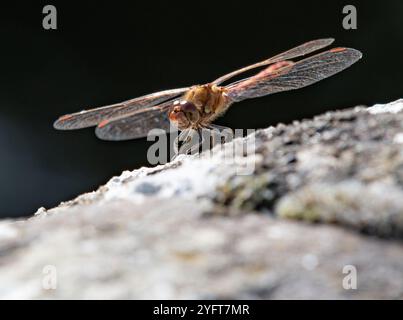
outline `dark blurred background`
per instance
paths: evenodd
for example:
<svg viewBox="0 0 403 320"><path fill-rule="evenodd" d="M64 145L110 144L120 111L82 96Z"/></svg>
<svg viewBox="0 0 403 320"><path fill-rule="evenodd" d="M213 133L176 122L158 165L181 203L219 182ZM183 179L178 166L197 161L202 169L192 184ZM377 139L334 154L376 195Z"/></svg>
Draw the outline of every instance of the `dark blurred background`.
<svg viewBox="0 0 403 320"><path fill-rule="evenodd" d="M402 74L403 66L403 1L267 1L217 2L198 1L180 5L170 1L157 2L151 1L82 1L78 2L33 1L9 5L1 4L0 37L1 42L0 125L0 217L14 217L33 214L39 206L51 207L85 192L94 190L114 175L147 165L146 152L151 143L144 139L122 142L108 142L97 140L92 129L66 132L54 131L52 122L60 115L80 110L87 106L99 106L117 102L154 91L208 82L234 69L266 58L309 40L324 37L336 37L335 46L351 46L364 52L363 59L348 70L308 88L247 101L235 105L216 123L234 128L258 128L312 116L330 110L363 104L392 101L403 96ZM42 8L47 4L56 5L58 15L58 30L44 30L42 26ZM358 12L358 30L344 30L342 8L349 4L355 5Z"/></svg>

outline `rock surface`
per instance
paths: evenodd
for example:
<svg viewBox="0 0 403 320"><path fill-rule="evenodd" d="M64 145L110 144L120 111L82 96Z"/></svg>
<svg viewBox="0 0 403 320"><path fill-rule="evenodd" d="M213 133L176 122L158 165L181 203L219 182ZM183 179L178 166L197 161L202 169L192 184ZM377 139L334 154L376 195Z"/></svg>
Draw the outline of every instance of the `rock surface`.
<svg viewBox="0 0 403 320"><path fill-rule="evenodd" d="M0 298L66 298L89 299L94 298L177 299L188 298L329 299L403 298L403 99L393 103L366 108L362 107L332 112L288 125L280 124L228 143L211 157L180 156L171 163L122 173L94 192L86 194L50 210L40 209L33 218L23 221L0 221ZM346 277L353 276L356 269L357 289L346 289ZM227 157L233 150L244 150L236 158Z"/></svg>

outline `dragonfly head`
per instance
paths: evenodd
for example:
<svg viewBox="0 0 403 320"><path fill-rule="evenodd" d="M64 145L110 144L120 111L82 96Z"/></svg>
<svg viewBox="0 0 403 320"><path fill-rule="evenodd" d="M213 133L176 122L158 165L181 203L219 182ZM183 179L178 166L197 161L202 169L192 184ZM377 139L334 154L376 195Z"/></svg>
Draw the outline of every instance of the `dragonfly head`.
<svg viewBox="0 0 403 320"><path fill-rule="evenodd" d="M195 105L191 102L186 100L176 100L173 105L173 107L169 113L169 119L181 130L188 128L198 121L200 116L198 110Z"/></svg>

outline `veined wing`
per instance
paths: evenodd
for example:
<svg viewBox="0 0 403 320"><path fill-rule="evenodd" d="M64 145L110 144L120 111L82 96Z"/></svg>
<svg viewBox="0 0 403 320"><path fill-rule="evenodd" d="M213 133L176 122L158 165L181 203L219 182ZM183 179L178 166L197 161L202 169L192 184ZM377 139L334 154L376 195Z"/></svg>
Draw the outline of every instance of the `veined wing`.
<svg viewBox="0 0 403 320"><path fill-rule="evenodd" d="M362 56L361 52L357 50L349 48L335 48L328 51L306 58L295 63L291 62L286 62L284 68L275 69L272 73L270 66L256 75L238 82L231 84L226 87L229 98L233 101L240 101L246 99L258 97L278 92L291 90L301 88L310 85L335 74L347 68L359 60Z"/></svg>
<svg viewBox="0 0 403 320"><path fill-rule="evenodd" d="M95 131L97 137L103 140L115 141L135 139L147 136L151 129L161 129L168 132L173 128L169 121L168 114L169 109L172 105L172 99L160 105L152 107L147 109L136 111L130 114L100 122Z"/></svg>
<svg viewBox="0 0 403 320"><path fill-rule="evenodd" d="M313 52L321 49L329 45L334 42L334 38L328 38L324 39L319 39L308 42L272 57L263 61L250 65L227 74L219 78L211 83L217 85L237 75L252 69L274 63L285 60L296 58Z"/></svg>
<svg viewBox="0 0 403 320"><path fill-rule="evenodd" d="M98 125L101 121L109 119L118 118L128 114L154 106L157 104L176 97L188 90L190 88L181 88L177 89L166 90L146 95L119 103L111 105L100 107L62 116L54 124L54 128L61 130L68 130L85 128Z"/></svg>

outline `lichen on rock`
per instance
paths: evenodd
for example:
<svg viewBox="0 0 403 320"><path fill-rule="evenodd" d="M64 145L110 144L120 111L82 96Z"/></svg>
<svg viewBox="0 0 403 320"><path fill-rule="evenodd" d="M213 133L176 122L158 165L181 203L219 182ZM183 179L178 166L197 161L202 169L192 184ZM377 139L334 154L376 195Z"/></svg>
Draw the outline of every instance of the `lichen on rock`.
<svg viewBox="0 0 403 320"><path fill-rule="evenodd" d="M182 299L257 298L261 299L308 298L403 298L403 283L395 280L403 277L403 152L401 136L403 132L403 99L392 103L369 108L359 107L326 113L313 118L268 128L226 144L211 156L180 156L173 162L155 167L126 171L95 191L78 197L49 210L42 208L29 220L0 222L0 298L93 298ZM342 286L344 266L356 266L360 283L357 290L348 290ZM57 271L57 287L49 289L43 286L50 266ZM237 154L233 162L224 161L236 146L249 152ZM245 171L252 163L254 169L245 175Z"/></svg>

